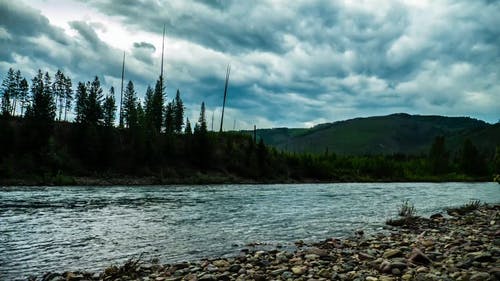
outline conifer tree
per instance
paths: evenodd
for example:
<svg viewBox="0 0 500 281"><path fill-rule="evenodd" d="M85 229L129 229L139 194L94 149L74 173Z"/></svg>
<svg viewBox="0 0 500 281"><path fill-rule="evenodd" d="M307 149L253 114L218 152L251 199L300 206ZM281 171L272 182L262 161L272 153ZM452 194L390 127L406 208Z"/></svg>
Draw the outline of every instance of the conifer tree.
<svg viewBox="0 0 500 281"><path fill-rule="evenodd" d="M131 128L136 127L138 122L137 113L137 100L136 93L134 87L133 81L129 81L126 87L124 94L124 105L123 114L124 122L126 127Z"/></svg>
<svg viewBox="0 0 500 281"><path fill-rule="evenodd" d="M46 72L44 76L41 71L40 69L37 74L33 79L32 88L31 87L33 100L32 103L32 107L30 111L31 117L39 123L41 128L51 125L54 120L56 113L56 108L51 89L50 75Z"/></svg>
<svg viewBox="0 0 500 281"><path fill-rule="evenodd" d="M55 103L52 95L50 77L48 73L43 74L41 70L40 69L32 80L31 91L32 98L31 103L27 105L25 117L26 121L26 126L23 127L24 134L26 138L26 150L36 154L33 155L37 157L38 161L44 161L44 158L41 153L47 146L52 132L56 110Z"/></svg>
<svg viewBox="0 0 500 281"><path fill-rule="evenodd" d="M175 130L174 123L174 118L175 118L174 114L175 114L174 110L174 106L172 102L169 102L167 105L165 113L165 131L167 134L171 134L174 133L174 128Z"/></svg>
<svg viewBox="0 0 500 281"><path fill-rule="evenodd" d="M70 78L66 76L64 85L65 93L64 100L65 98L64 115L64 120L67 121L67 114L70 109L71 109L72 105L73 97L72 82Z"/></svg>
<svg viewBox="0 0 500 281"><path fill-rule="evenodd" d="M75 121L78 123L86 123L87 121L86 115L87 109L87 102L88 98L87 87L84 83L80 82L79 82L77 86L76 93L76 104L75 111L76 117Z"/></svg>
<svg viewBox="0 0 500 281"><path fill-rule="evenodd" d="M142 105L143 104L139 101L137 104L136 110L137 114L137 123L138 127L143 128L147 127L146 126L146 116L144 108Z"/></svg>
<svg viewBox="0 0 500 281"><path fill-rule="evenodd" d="M183 102L180 96L180 92L178 88L176 94L176 95L173 106L174 114L173 113L174 121L174 132L178 133L178 134L182 133L182 129L184 118L184 107Z"/></svg>
<svg viewBox="0 0 500 281"><path fill-rule="evenodd" d="M186 118L186 124L185 129L184 131L186 135L192 135L193 132L192 131L191 125L189 119L190 118Z"/></svg>
<svg viewBox="0 0 500 281"><path fill-rule="evenodd" d="M163 85L162 76L160 76L159 80L157 80L154 91L151 104L151 121L153 125L153 127L157 132L161 132L162 125L164 120L164 100L165 98Z"/></svg>
<svg viewBox="0 0 500 281"><path fill-rule="evenodd" d="M27 106L29 102L29 86L27 80L24 78L23 78L20 83L19 92L19 97L21 113L20 113L22 117L24 113L24 110Z"/></svg>
<svg viewBox="0 0 500 281"><path fill-rule="evenodd" d="M9 67L7 74L2 83L2 91L3 93L2 98L1 111L1 115L5 116L9 116L11 115L12 107L11 99L15 94L15 86L16 88L15 79L15 73L13 69Z"/></svg>
<svg viewBox="0 0 500 281"><path fill-rule="evenodd" d="M61 121L63 109L63 102L65 97L66 83L66 79L64 75L61 70L58 70L55 75L55 78L53 83L52 88L54 95L57 99L58 103L58 120Z"/></svg>
<svg viewBox="0 0 500 281"><path fill-rule="evenodd" d="M200 116L198 121L200 128L200 133L205 134L207 133L207 126L206 119L205 108L205 104L203 101L201 105Z"/></svg>
<svg viewBox="0 0 500 281"><path fill-rule="evenodd" d="M106 97L103 105L104 117L104 125L108 127L112 127L114 123L115 119L116 110L117 110L115 99L114 87L111 87L109 93Z"/></svg>
<svg viewBox="0 0 500 281"><path fill-rule="evenodd" d="M102 123L103 115L102 103L103 101L103 91L100 85L100 82L97 76L90 84L88 99L87 104L87 114L86 112L88 122L93 125L97 125Z"/></svg>
<svg viewBox="0 0 500 281"><path fill-rule="evenodd" d="M20 92L22 77L20 70L17 70L17 72L15 72L13 86L12 84L12 89L13 89L11 97L12 99L12 104L11 115L15 116L16 114L17 106L17 102L19 98L20 94Z"/></svg>
<svg viewBox="0 0 500 281"><path fill-rule="evenodd" d="M154 121L153 112L153 100L154 94L153 89L149 86L148 86L146 91L145 98L145 110L144 108L145 114L144 112L145 118L145 123L146 127L151 128L155 128L154 124L153 119Z"/></svg>

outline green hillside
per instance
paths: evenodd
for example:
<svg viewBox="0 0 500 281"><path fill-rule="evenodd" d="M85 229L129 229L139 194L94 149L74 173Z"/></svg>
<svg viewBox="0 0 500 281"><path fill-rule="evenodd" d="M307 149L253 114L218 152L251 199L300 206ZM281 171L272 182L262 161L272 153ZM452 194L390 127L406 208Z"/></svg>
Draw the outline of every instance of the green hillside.
<svg viewBox="0 0 500 281"><path fill-rule="evenodd" d="M257 130L257 138L261 138L268 144L283 150L295 152L323 153L327 150L342 155L389 154L399 153L412 154L426 153L436 136L442 135L446 137L448 148L453 151L457 150L466 138L470 139L482 150L493 151L496 145L500 144L500 124L492 125L480 120L464 117L425 116L403 114L399 113L386 116L359 118L331 123L321 124L309 129L294 129L282 128Z"/></svg>

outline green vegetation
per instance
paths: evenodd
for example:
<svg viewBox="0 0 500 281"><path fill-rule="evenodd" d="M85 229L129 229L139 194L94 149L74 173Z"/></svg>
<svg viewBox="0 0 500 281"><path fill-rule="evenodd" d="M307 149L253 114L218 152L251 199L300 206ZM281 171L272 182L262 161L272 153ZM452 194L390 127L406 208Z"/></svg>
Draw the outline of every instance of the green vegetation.
<svg viewBox="0 0 500 281"><path fill-rule="evenodd" d="M148 86L144 101L139 99L132 80L124 88L123 108L116 104L112 87L105 96L98 77L89 82L77 82L74 94L71 79L58 70L52 83L50 74L39 71L32 80L31 89L19 72L10 69L4 80L1 88L0 143L0 183L75 184L79 178L111 179L116 178L147 178L149 183L288 182L403 181L466 181L491 180L494 174L500 174L499 153L485 149L485 137L494 136L489 124L468 118L416 117L399 114L392 117L378 117L352 120L317 126L312 129L287 129L259 130L257 141L247 132L231 132L217 133L208 131L204 105L202 101L199 118L193 125L184 115L185 109L179 89L172 101L167 101L161 76L157 81L154 90ZM267 137L276 142L283 142L287 139L298 140L308 139L318 149L326 139L323 135L339 144L320 151L299 152L279 146L265 146ZM438 134L425 146L427 139L439 132L463 133L465 128L475 128L473 138L465 138L458 149L450 150L447 137ZM378 147L387 147L393 144L397 148L380 150L376 153L359 154L352 151L365 151L366 145L370 143ZM403 147L422 147L426 153L394 153ZM386 142L381 146L380 137L388 133L387 139L400 138L391 144ZM481 146L476 146L475 136L482 138ZM117 128L115 123L118 107L120 111ZM393 125L399 128L396 132L388 131ZM416 122L424 125L405 127ZM412 131L420 131L416 138ZM344 153L336 153L343 148Z"/></svg>
<svg viewBox="0 0 500 281"><path fill-rule="evenodd" d="M400 218L394 219L387 219L386 224L391 226L408 227L412 226L417 220L422 219L416 216L416 210L413 204L407 200L402 203L398 210L398 214Z"/></svg>
<svg viewBox="0 0 500 281"><path fill-rule="evenodd" d="M331 123L321 124L308 129L290 129L286 128L264 129L257 130L257 137L263 138L266 144L291 152L302 153L323 153L327 151L341 155L390 155L394 154L417 155L428 152L436 137L444 137L451 157L460 149L466 139L470 139L480 151L490 154L494 152L496 146L500 145L500 124L488 124L482 121L464 117L425 116L402 114L393 114L386 116L359 118Z"/></svg>
<svg viewBox="0 0 500 281"><path fill-rule="evenodd" d="M414 217L416 214L416 210L413 204L407 200L405 201L404 201L399 210L398 213L399 216L407 218L410 217Z"/></svg>
<svg viewBox="0 0 500 281"><path fill-rule="evenodd" d="M448 208L446 209L448 214L451 215L458 215L462 216L480 208L482 204L481 204L480 200L470 200L469 202L461 206L454 208Z"/></svg>

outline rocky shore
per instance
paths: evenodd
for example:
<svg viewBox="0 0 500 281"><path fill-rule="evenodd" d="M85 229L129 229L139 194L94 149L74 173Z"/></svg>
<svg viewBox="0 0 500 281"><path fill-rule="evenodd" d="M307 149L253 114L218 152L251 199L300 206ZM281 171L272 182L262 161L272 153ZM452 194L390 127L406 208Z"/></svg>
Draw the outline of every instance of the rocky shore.
<svg viewBox="0 0 500 281"><path fill-rule="evenodd" d="M30 279L48 281L119 280L169 281L180 280L202 281L223 280L363 280L371 281L408 280L500 280L500 204L448 210L448 214L434 214L431 218L407 217L392 221L388 233L368 235L361 230L356 232L351 238L345 239L332 238L312 244L306 244L300 241L296 243L297 250L290 252L278 249L267 251L256 251L243 249L237 257L215 259L164 265L154 262L146 262L139 260L130 260L122 266L112 266L99 273L74 272L56 273L47 273L42 277Z"/></svg>

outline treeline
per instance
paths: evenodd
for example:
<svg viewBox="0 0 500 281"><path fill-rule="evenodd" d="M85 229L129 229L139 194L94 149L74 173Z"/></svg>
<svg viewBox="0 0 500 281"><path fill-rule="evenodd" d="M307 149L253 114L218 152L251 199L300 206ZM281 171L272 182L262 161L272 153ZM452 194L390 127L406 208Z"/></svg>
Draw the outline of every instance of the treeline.
<svg viewBox="0 0 500 281"><path fill-rule="evenodd" d="M20 72L10 69L3 80L1 89L0 140L0 179L4 182L17 179L35 183L73 183L74 177L109 178L118 177L149 177L153 179L151 183L189 182L234 182L351 181L490 180L492 175L500 172L500 149L494 156L480 153L471 141L466 141L458 154L447 150L444 138L437 137L428 155L409 156L405 155L379 156L341 156L326 152L322 154L296 154L271 148L247 135L234 132L216 133L207 131L205 104L201 103L199 118L192 128L190 120L184 117L185 109L179 89L173 99L167 102L162 76L157 79L154 88L148 87L143 100L139 98L132 81L128 82L123 92L122 106L118 107L113 86L105 95L97 76L91 81L75 83L75 89L70 78L61 71L57 71L53 80L49 73L38 71L30 85Z"/></svg>

